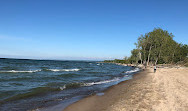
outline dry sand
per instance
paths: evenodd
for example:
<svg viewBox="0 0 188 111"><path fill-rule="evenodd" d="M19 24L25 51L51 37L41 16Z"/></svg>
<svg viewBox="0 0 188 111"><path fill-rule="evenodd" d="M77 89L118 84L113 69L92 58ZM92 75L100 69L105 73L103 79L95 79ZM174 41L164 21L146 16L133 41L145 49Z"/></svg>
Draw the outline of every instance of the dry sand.
<svg viewBox="0 0 188 111"><path fill-rule="evenodd" d="M153 70L154 69L147 69L147 70L135 75L133 79L131 80L125 81L117 85L113 86L104 92L105 94L102 96L93 95L83 99L69 106L64 110L67 111L188 111L188 69L186 68L178 68L180 69L174 68L159 68L161 69L157 69L157 71L154 75Z"/></svg>

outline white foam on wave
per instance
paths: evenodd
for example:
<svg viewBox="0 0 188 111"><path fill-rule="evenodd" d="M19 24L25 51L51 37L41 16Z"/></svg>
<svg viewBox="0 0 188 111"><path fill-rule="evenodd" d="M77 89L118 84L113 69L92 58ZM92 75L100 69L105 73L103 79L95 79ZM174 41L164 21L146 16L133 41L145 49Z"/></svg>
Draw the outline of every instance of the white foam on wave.
<svg viewBox="0 0 188 111"><path fill-rule="evenodd" d="M64 87L60 87L60 90L62 90L66 89L66 85L62 86Z"/></svg>
<svg viewBox="0 0 188 111"><path fill-rule="evenodd" d="M140 71L140 69L139 68L135 68L134 70L127 71L124 73L131 73Z"/></svg>
<svg viewBox="0 0 188 111"><path fill-rule="evenodd" d="M81 69L48 69L48 70L56 72L61 71L68 71L66 72L71 71L79 71Z"/></svg>
<svg viewBox="0 0 188 111"><path fill-rule="evenodd" d="M9 70L11 71L0 71L0 72L9 73L20 73L18 72L23 73L29 73L38 72L42 70L35 70L23 71Z"/></svg>
<svg viewBox="0 0 188 111"><path fill-rule="evenodd" d="M102 81L97 82L85 83L84 87L85 86L89 86L101 84L112 82L120 80L120 78L114 78L114 79Z"/></svg>

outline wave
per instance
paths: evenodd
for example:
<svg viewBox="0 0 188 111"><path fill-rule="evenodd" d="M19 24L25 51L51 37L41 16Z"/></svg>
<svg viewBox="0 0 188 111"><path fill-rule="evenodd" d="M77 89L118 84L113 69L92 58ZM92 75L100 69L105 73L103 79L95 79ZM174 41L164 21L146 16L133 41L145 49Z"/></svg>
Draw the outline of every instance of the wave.
<svg viewBox="0 0 188 111"><path fill-rule="evenodd" d="M35 88L31 90L29 91L31 92L21 93L23 94L18 94L4 100L3 101L5 102L17 100L24 99L30 97L42 95L49 93L47 92L61 91L61 89L59 88L45 87L37 87L39 88Z"/></svg>
<svg viewBox="0 0 188 111"><path fill-rule="evenodd" d="M54 72L62 71L66 71L68 72L71 71L79 71L81 69L47 69Z"/></svg>
<svg viewBox="0 0 188 111"><path fill-rule="evenodd" d="M34 72L39 72L43 70L26 70L26 71L21 71L21 70L19 71L19 70L8 70L8 71L0 71L0 73L34 73ZM68 73L69 71L79 71L80 69L45 69L45 70L47 70L47 71L59 72L59 71L67 71ZM44 69L43 69L44 70Z"/></svg>
<svg viewBox="0 0 188 111"><path fill-rule="evenodd" d="M38 72L42 70L35 70L23 71L10 70L8 71L0 71L0 73L29 73Z"/></svg>
<svg viewBox="0 0 188 111"><path fill-rule="evenodd" d="M85 83L68 83L70 84L66 84L62 87L59 88L62 90L67 89L76 88L84 86L86 86Z"/></svg>
<svg viewBox="0 0 188 111"><path fill-rule="evenodd" d="M60 87L61 90L68 89L81 87L88 86L96 85L101 84L112 82L120 80L119 78L115 78L111 80L100 81L98 82L84 83L73 83L65 84L64 86Z"/></svg>
<svg viewBox="0 0 188 111"><path fill-rule="evenodd" d="M48 87L50 86L44 87L40 87L32 89L28 92L20 94L18 94L3 100L4 101L0 101L0 103L3 102L1 103L12 101L14 101L27 98L32 97L34 97L44 95L49 93L50 92L63 91L61 90L68 89L77 88L87 86L85 87L89 86L101 84L103 84L116 81L120 80L120 78L114 78L114 79L102 81L97 82L85 83L70 83L66 84L61 87Z"/></svg>
<svg viewBox="0 0 188 111"><path fill-rule="evenodd" d="M66 84L61 87L59 87L61 91L62 90L66 89L77 88L87 86L91 86L95 85L108 83L118 81L121 79L119 78L113 78L115 79L101 81L97 82L85 83L70 83Z"/></svg>
<svg viewBox="0 0 188 111"><path fill-rule="evenodd" d="M132 73L140 71L140 69L139 68L135 68L135 69L129 71L123 72L127 74L128 73Z"/></svg>
<svg viewBox="0 0 188 111"><path fill-rule="evenodd" d="M86 86L90 86L102 84L113 82L118 81L122 78L115 77L114 79L107 80L95 82L87 83L72 83L66 84L62 87L60 87L61 90L73 88L76 88ZM125 77L129 76L127 75L123 76Z"/></svg>
<svg viewBox="0 0 188 111"><path fill-rule="evenodd" d="M85 83L85 86L89 86L101 84L108 83L120 80L120 78L113 78L115 79L101 81L97 82Z"/></svg>

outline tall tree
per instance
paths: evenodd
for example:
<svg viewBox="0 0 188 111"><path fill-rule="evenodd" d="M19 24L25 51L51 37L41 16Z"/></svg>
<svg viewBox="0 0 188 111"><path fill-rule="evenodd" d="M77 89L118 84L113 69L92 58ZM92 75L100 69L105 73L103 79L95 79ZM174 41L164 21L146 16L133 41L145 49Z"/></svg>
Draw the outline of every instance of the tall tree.
<svg viewBox="0 0 188 111"><path fill-rule="evenodd" d="M172 33L170 33L167 31L160 28L156 28L151 32L144 34L146 35L141 35L138 39L137 44L136 42L137 48L138 49L139 49L142 55L141 57L142 57L144 61L147 61L147 65L149 65L149 61L150 62L152 58L152 61L155 63L153 64L157 64L159 59L163 59L166 63L171 59L173 58L175 54L175 50L173 49L176 49L177 43L173 40L173 36L174 37Z"/></svg>

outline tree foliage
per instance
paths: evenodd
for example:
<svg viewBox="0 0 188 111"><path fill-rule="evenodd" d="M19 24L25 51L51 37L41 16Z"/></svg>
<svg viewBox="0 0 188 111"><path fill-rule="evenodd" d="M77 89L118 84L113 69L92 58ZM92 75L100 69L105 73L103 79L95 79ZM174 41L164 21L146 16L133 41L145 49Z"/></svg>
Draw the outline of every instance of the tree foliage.
<svg viewBox="0 0 188 111"><path fill-rule="evenodd" d="M167 64L171 64L176 63L180 61L184 61L185 60L188 53L188 45L182 44L177 43L175 40L173 40L174 35L166 30L164 30L160 28L156 28L151 32L144 34L146 35L141 35L138 39L137 44L136 42L137 49L133 49L133 51L135 50L139 50L141 54L141 58L139 59L137 56L137 59L141 60L145 61L142 63L149 65L149 63L154 64L160 63L160 64L164 63ZM131 56L135 57L135 55L133 52ZM132 59L135 60L135 58Z"/></svg>
<svg viewBox="0 0 188 111"><path fill-rule="evenodd" d="M137 42L135 43L136 47L136 49L133 49L131 52L131 56L129 57L125 57L124 60L117 60L117 59L112 62L114 62L123 63L121 62L128 63L133 63L137 64L139 63L147 65L152 64L176 64L182 62L187 65L188 65L188 45L184 44L178 43L173 39L174 35L166 30L164 30L160 28L154 28L154 30L143 35L140 35L138 38Z"/></svg>

